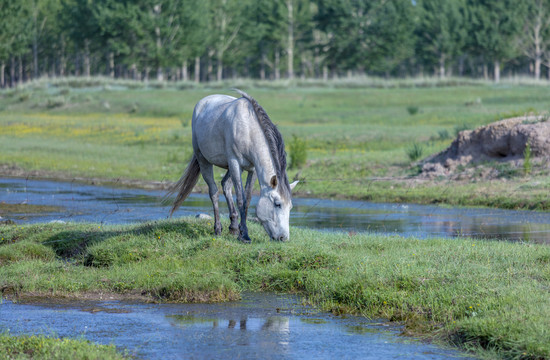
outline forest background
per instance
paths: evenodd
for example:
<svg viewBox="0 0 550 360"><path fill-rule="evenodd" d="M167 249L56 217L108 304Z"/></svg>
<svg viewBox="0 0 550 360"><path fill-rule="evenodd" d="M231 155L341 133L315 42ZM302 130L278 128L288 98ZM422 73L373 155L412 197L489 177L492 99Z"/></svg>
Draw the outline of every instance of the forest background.
<svg viewBox="0 0 550 360"><path fill-rule="evenodd" d="M489 79L499 82L501 76L531 76L537 79L550 75L550 0L368 0L203 0L0 0L0 87L7 87L41 77L105 75L114 78L201 82L237 78L279 79L310 78L324 79L357 76L407 77L430 76L464 76Z"/></svg>

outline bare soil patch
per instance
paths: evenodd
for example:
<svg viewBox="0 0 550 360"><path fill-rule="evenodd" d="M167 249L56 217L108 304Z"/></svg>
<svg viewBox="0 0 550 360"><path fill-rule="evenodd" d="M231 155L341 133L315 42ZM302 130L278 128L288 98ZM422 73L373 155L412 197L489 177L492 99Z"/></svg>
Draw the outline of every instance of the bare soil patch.
<svg viewBox="0 0 550 360"><path fill-rule="evenodd" d="M539 168L544 168L550 161L550 122L548 116L537 116L532 115L502 120L473 130L465 130L460 132L457 137L447 149L424 160L419 177L430 179L442 177L459 180L466 178L477 177L488 179L499 178L522 167L524 163L524 153L528 143L531 150L531 160L533 165Z"/></svg>

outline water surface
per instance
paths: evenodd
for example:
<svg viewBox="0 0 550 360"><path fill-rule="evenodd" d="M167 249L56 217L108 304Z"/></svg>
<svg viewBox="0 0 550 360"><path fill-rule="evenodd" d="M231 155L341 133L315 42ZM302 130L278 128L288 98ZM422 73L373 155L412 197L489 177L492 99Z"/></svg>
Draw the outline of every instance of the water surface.
<svg viewBox="0 0 550 360"><path fill-rule="evenodd" d="M40 334L75 337L81 336L91 341L102 344L113 344L122 349L127 349L131 355L146 359L384 359L452 359L464 356L459 352L439 347L406 337L399 336L400 328L354 316L338 317L318 312L311 308L301 305L298 298L286 295L245 294L243 301L220 304L144 304L114 301L19 304L3 301L0 305L0 332L9 329L10 333Z"/></svg>
<svg viewBox="0 0 550 360"><path fill-rule="evenodd" d="M334 231L371 232L421 238L466 236L483 239L496 239L514 241L528 241L540 243L550 243L550 212L518 211L481 208L452 208L426 205L377 203L358 201L342 201L319 199L294 198L290 221L291 226L306 227ZM17 203L25 202L30 204L59 206L64 209L59 212L32 214L16 214L9 217L17 222L29 223L48 221L83 221L110 224L131 223L157 220L167 218L171 206L160 203L165 192L159 191L131 189L88 185L75 182L60 182L18 179L0 179L0 202ZM208 196L203 194L191 194L174 216L191 216L200 213L212 214L212 207ZM222 216L227 217L228 212L224 197L220 196L220 209ZM250 215L255 213L254 206L258 198L252 200Z"/></svg>

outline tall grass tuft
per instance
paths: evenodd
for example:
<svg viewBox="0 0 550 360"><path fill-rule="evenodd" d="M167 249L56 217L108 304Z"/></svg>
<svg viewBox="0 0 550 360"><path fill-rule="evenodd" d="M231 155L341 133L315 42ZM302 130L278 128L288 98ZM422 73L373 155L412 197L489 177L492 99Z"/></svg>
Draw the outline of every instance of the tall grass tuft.
<svg viewBox="0 0 550 360"><path fill-rule="evenodd" d="M438 131L438 139L441 140L446 140L450 138L451 137L448 130L447 129L443 129Z"/></svg>
<svg viewBox="0 0 550 360"><path fill-rule="evenodd" d="M523 169L526 176L530 174L532 170L531 155L532 155L531 148L529 142L527 142L523 153L524 157Z"/></svg>
<svg viewBox="0 0 550 360"><path fill-rule="evenodd" d="M302 167L306 164L307 158L307 145L305 140L300 138L295 135L294 134L292 140L289 145L290 155L290 169L297 169Z"/></svg>
<svg viewBox="0 0 550 360"><path fill-rule="evenodd" d="M463 124L455 126L454 131L455 129L455 136L458 136L460 132L471 129L471 126L465 123L463 123Z"/></svg>
<svg viewBox="0 0 550 360"><path fill-rule="evenodd" d="M406 149L406 152L408 156L411 161L415 161L422 157L424 150L423 146L421 144L414 142L410 147Z"/></svg>

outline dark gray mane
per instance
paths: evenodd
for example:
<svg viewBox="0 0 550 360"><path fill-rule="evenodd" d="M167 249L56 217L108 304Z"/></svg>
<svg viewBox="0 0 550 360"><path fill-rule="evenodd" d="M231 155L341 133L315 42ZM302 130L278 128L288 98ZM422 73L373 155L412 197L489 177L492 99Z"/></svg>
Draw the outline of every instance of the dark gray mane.
<svg viewBox="0 0 550 360"><path fill-rule="evenodd" d="M279 191L283 197L289 200L291 199L291 191L286 171L286 155L284 142L282 136L265 111L258 103L256 100L246 93L238 89L234 89L252 104L260 125L266 137L272 157L278 182Z"/></svg>

